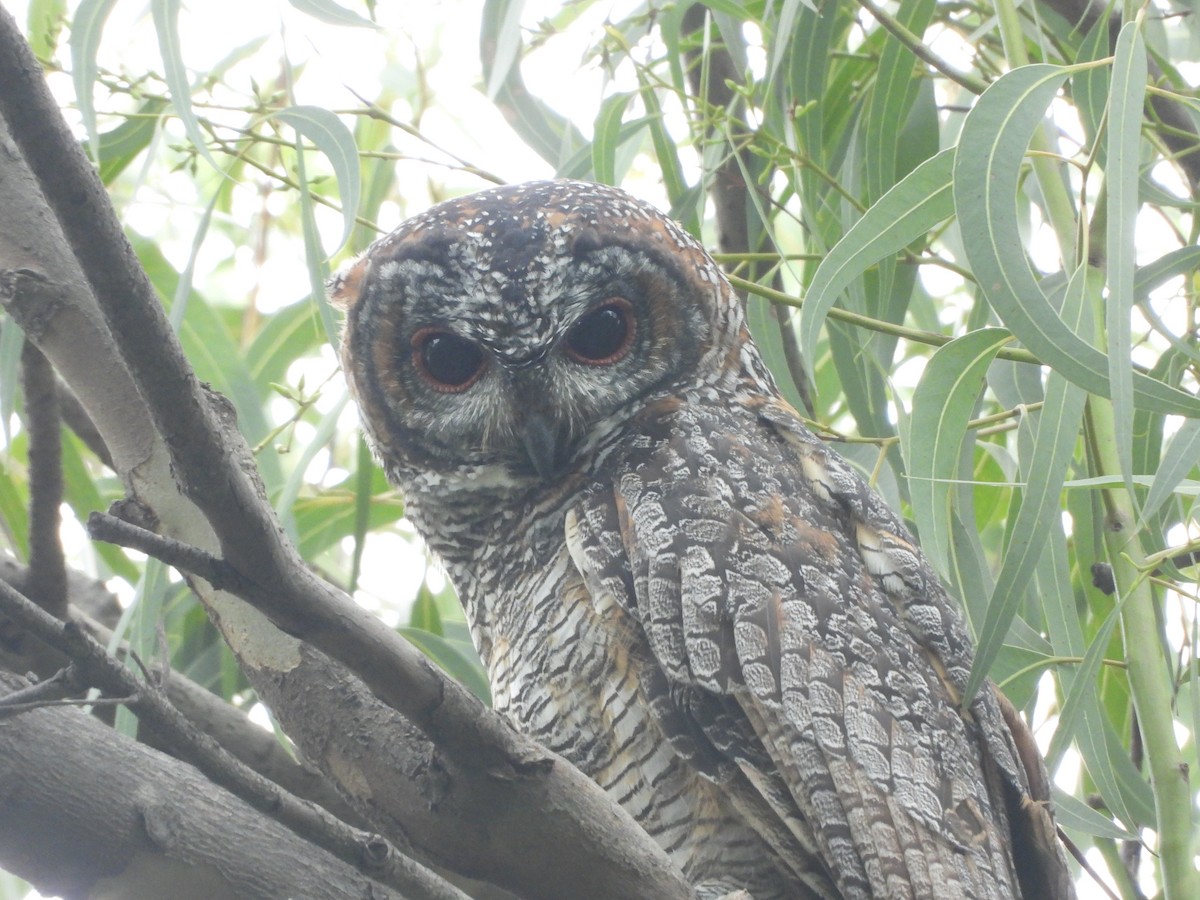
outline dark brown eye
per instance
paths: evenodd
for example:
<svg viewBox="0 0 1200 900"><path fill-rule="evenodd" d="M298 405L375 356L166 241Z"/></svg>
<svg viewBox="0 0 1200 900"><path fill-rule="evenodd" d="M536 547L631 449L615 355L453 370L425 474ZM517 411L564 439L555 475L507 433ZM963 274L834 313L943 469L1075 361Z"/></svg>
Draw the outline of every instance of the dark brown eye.
<svg viewBox="0 0 1200 900"><path fill-rule="evenodd" d="M482 373L485 361L482 350L475 344L468 340L452 333L430 329L422 329L413 335L412 342L416 367L422 376L437 390L445 392L461 392L471 386Z"/></svg>
<svg viewBox="0 0 1200 900"><path fill-rule="evenodd" d="M566 337L567 353L578 362L593 365L609 365L623 358L631 346L635 330L635 318L631 305L624 298L613 298L579 318Z"/></svg>

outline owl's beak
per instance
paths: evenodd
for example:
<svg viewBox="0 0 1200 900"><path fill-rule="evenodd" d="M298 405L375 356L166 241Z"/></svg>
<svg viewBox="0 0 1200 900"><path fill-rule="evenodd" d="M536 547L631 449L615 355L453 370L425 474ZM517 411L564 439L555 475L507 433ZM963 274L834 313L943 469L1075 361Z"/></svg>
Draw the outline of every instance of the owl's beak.
<svg viewBox="0 0 1200 900"><path fill-rule="evenodd" d="M557 474L564 460L564 442L561 432L551 418L540 412L531 412L525 416L522 439L527 456L535 471L544 478L549 478Z"/></svg>

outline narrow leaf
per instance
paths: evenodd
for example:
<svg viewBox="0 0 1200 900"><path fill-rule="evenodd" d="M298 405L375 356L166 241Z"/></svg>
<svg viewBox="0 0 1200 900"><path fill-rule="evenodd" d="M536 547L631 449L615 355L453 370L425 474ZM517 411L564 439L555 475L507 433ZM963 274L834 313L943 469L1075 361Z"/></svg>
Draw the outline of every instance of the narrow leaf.
<svg viewBox="0 0 1200 900"><path fill-rule="evenodd" d="M292 523L291 536L295 539L295 525L291 515L291 509L305 483L304 476L309 465L319 452L327 446L337 432L338 419L348 404L350 399L348 391L321 418L314 433L300 455L275 503L276 513L287 523Z"/></svg>
<svg viewBox="0 0 1200 900"><path fill-rule="evenodd" d="M1131 480L1133 472L1133 387L1131 314L1134 301L1134 281L1136 261L1135 230L1138 208L1140 132L1147 74L1147 55L1139 23L1132 21L1123 27L1118 38L1113 66L1108 125L1106 187L1109 195L1107 222L1108 289L1106 319L1109 370L1117 457L1130 495L1134 496Z"/></svg>
<svg viewBox="0 0 1200 900"><path fill-rule="evenodd" d="M485 674L473 652L459 646L455 642L419 628L403 627L397 630L448 674L460 682L485 702L489 702L490 692Z"/></svg>
<svg viewBox="0 0 1200 900"><path fill-rule="evenodd" d="M357 587L360 575L367 534L370 527L370 517L373 494L373 477L376 469L369 446L361 433L357 440L356 471L354 485L355 506L354 547L349 584L349 591L352 595Z"/></svg>
<svg viewBox="0 0 1200 900"><path fill-rule="evenodd" d="M1114 823L1110 817L1100 813L1079 799L1057 787L1053 787L1052 791L1056 823L1066 829L1116 840L1139 840L1138 835Z"/></svg>
<svg viewBox="0 0 1200 900"><path fill-rule="evenodd" d="M1171 439L1164 451L1149 491L1145 499L1141 513L1143 520L1150 518L1175 490L1200 459L1200 420L1191 419L1185 421Z"/></svg>
<svg viewBox="0 0 1200 900"><path fill-rule="evenodd" d="M167 105L166 101L156 98L151 98L143 103L135 113L131 114L117 127L100 135L98 151L95 155L102 181L108 186L151 142L157 132L160 115Z"/></svg>
<svg viewBox="0 0 1200 900"><path fill-rule="evenodd" d="M318 321L318 312L311 303L299 302L283 308L267 316L250 346L244 354L248 363L250 375L264 394L271 382L284 382L287 370L293 361L324 343L324 336Z"/></svg>
<svg viewBox="0 0 1200 900"><path fill-rule="evenodd" d="M950 551L950 502L952 482L958 479L960 452L967 425L983 386L987 369L999 349L1011 340L1011 335L1006 329L986 328L965 335L938 349L931 357L914 392L910 420L900 439L908 474L913 510L922 546L937 571L945 576L949 571Z"/></svg>
<svg viewBox="0 0 1200 900"><path fill-rule="evenodd" d="M809 286L800 315L799 336L802 354L812 380L812 361L816 359L818 338L826 316L846 287L882 258L900 251L952 214L954 201L951 184L954 156L954 149L948 149L925 161L884 195L848 230L820 263Z"/></svg>
<svg viewBox="0 0 1200 900"><path fill-rule="evenodd" d="M880 197L895 184L900 131L897 125L906 121L919 87L918 79L914 77L917 61L912 51L889 33L881 51L875 78L862 122L863 162L867 202ZM902 0L895 19L915 34L923 34L930 22L936 9L936 0Z"/></svg>
<svg viewBox="0 0 1200 900"><path fill-rule="evenodd" d="M316 302L329 343L333 346L338 346L339 330L327 296L325 287L328 276L327 258L324 254L316 224L314 206L306 170L303 149L297 136L296 147L296 162L299 185L301 221L305 248L305 260L312 299Z"/></svg>
<svg viewBox="0 0 1200 900"><path fill-rule="evenodd" d="M622 121L632 95L628 93L618 93L604 99L594 125L594 135L591 149L593 173L595 181L606 184L616 184L616 152L621 141Z"/></svg>
<svg viewBox="0 0 1200 900"><path fill-rule="evenodd" d="M327 255L331 256L345 244L354 228L359 206L361 187L357 145L353 134L335 113L320 107L305 105L289 107L275 114L276 118L292 127L300 134L312 141L329 159L339 186L343 218L343 232L340 243Z"/></svg>
<svg viewBox="0 0 1200 900"><path fill-rule="evenodd" d="M639 70L640 93L647 112L647 122L655 152L655 156L661 170L665 187L672 206L672 213L684 212L683 203L688 187L676 145L668 130L663 111L654 87ZM699 235L699 218L693 210L682 217L682 224L693 235Z"/></svg>
<svg viewBox="0 0 1200 900"><path fill-rule="evenodd" d="M1108 362L1104 354L1074 334L1063 322L1038 284L1022 246L1017 215L1018 175L1029 138L1069 71L1059 67L1041 64L1014 68L991 85L966 117L955 158L954 199L965 251L982 291L1007 327L1041 360L1084 389L1109 397ZM1135 371L1133 378L1135 403L1141 408L1165 413L1200 417L1200 399Z"/></svg>
<svg viewBox="0 0 1200 900"><path fill-rule="evenodd" d="M587 143L572 123L531 93L523 82L519 62L519 28L520 0L488 0L484 3L480 33L480 57L485 83L495 90L493 101L509 123L525 142L557 170Z"/></svg>
<svg viewBox="0 0 1200 900"><path fill-rule="evenodd" d="M27 38L37 58L47 60L53 58L67 13L67 0L32 0L28 5L27 20Z"/></svg>
<svg viewBox="0 0 1200 900"><path fill-rule="evenodd" d="M796 20L801 8L801 0L783 0L775 27L774 38L770 44L770 51L765 82L769 84L774 82L780 65L793 47L791 36L794 29ZM803 5L808 7L812 12L818 12L814 0L803 0Z"/></svg>
<svg viewBox="0 0 1200 900"><path fill-rule="evenodd" d="M1145 299L1150 292L1171 278L1185 273L1200 265L1200 246L1193 245L1178 248L1165 254L1157 259L1138 268L1134 277L1134 295L1139 301Z"/></svg>
<svg viewBox="0 0 1200 900"><path fill-rule="evenodd" d="M331 0L289 0L290 4L296 9L314 18L332 25L358 27L379 28L377 24L355 12Z"/></svg>
<svg viewBox="0 0 1200 900"><path fill-rule="evenodd" d="M25 336L24 332L13 318L7 317L0 331L0 426L3 430L4 440L7 445L12 440L11 427L12 417L16 409L16 400L19 377L19 369Z"/></svg>
<svg viewBox="0 0 1200 900"><path fill-rule="evenodd" d="M485 28L489 22L495 25L494 29L484 37L494 43L494 50L491 56L491 69L487 76L486 96L491 100L497 100L500 89L517 63L521 47L520 32L520 19L524 4L523 0L490 0L487 6L495 10L493 16L485 18Z"/></svg>
<svg viewBox="0 0 1200 900"><path fill-rule="evenodd" d="M164 76L167 83L173 106L183 125L189 139L203 158L212 165L214 169L219 169L207 146L207 142L192 108L191 89L182 56L178 19L181 4L180 0L151 0L151 9L164 68Z"/></svg>
<svg viewBox="0 0 1200 900"><path fill-rule="evenodd" d="M1004 642L1005 636L1029 585L1046 542L1044 538L1054 517L1060 514L1059 498L1074 451L1087 394L1052 370L1047 378L1044 404L1039 416L1031 459L1022 467L1026 473L1026 482L1000 572L989 602L985 619L977 637L976 654L963 698L968 701L974 696ZM1084 265L1077 270L1066 290L1062 312L1065 321L1078 331L1087 319L1088 275L1095 272Z"/></svg>
<svg viewBox="0 0 1200 900"><path fill-rule="evenodd" d="M105 22L117 0L82 0L72 20L69 41L72 65L72 75L77 101L93 159L97 157L99 141L93 91L98 75L97 54Z"/></svg>

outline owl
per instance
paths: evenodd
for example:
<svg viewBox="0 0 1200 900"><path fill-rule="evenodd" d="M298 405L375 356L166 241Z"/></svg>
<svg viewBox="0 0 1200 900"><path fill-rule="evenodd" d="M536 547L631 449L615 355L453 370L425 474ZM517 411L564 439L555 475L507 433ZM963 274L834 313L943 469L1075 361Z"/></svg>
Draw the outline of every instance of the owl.
<svg viewBox="0 0 1200 900"><path fill-rule="evenodd" d="M371 442L391 481L403 490L410 517L457 587L499 713L596 780L664 848L703 897L744 889L755 898L1066 898L1072 890L1051 817L1045 771L1024 724L992 684L962 704L973 651L966 623L897 516L853 468L811 433L780 394L749 333L740 303L704 247L667 217L618 189L580 182L548 181L493 189L437 205L383 238L331 285L331 297L347 311L341 359Z"/></svg>

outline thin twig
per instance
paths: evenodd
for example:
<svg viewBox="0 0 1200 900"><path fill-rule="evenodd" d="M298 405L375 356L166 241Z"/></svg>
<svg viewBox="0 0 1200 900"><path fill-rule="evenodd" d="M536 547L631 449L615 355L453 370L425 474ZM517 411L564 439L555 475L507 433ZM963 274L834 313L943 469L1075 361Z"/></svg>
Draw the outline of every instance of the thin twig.
<svg viewBox="0 0 1200 900"><path fill-rule="evenodd" d="M982 94L988 86L987 82L972 75L959 71L926 47L922 40L901 23L870 0L856 0L861 7L869 12L875 20L914 54L949 79L974 94Z"/></svg>
<svg viewBox="0 0 1200 900"><path fill-rule="evenodd" d="M945 335L919 330L873 318L833 306L826 314L831 318L874 331L900 337L918 343L940 347L954 339ZM733 285L777 304L799 308L803 308L803 300L784 293L735 276L728 276ZM1003 347L996 353L996 358L1038 365L1042 364L1034 355L1025 350Z"/></svg>
<svg viewBox="0 0 1200 900"><path fill-rule="evenodd" d="M218 590L225 590L241 595L258 591L256 584L242 576L223 560L199 548L154 532L113 515L94 511L89 517L86 525L90 538L136 550L172 566L183 573L200 577Z"/></svg>

